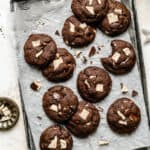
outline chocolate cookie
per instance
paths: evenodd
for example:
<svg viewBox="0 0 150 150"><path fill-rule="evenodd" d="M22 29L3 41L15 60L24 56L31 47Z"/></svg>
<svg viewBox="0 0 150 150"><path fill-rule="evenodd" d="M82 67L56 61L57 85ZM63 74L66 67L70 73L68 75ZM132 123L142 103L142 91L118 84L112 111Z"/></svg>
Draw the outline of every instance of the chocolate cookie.
<svg viewBox="0 0 150 150"><path fill-rule="evenodd" d="M80 94L83 98L85 100L92 102L98 102L105 98L106 97L110 91L112 86L112 81L108 73L104 70L98 67L92 66L90 67L88 67L79 73L77 81L77 84L78 90Z"/></svg>
<svg viewBox="0 0 150 150"><path fill-rule="evenodd" d="M106 15L108 9L108 5L107 0L73 0L72 3L71 7L73 12L79 19L80 20L83 22L91 23L99 21Z"/></svg>
<svg viewBox="0 0 150 150"><path fill-rule="evenodd" d="M82 102L79 103L77 112L74 114L67 124L67 127L75 136L83 138L88 136L88 135L93 133L97 128L99 124L100 120L100 116L99 112L95 106L93 104L82 101Z"/></svg>
<svg viewBox="0 0 150 150"><path fill-rule="evenodd" d="M56 125L52 125L54 126L51 126L44 131L41 135L40 140L40 146L41 150L71 150L73 145L73 141L71 136L67 129L61 126Z"/></svg>
<svg viewBox="0 0 150 150"><path fill-rule="evenodd" d="M76 63L75 64L75 60L74 58L66 49L62 48L58 48L56 56L52 63L49 64L48 67L43 70L43 74L47 79L51 81L58 82L65 81L72 77Z"/></svg>
<svg viewBox="0 0 150 150"><path fill-rule="evenodd" d="M121 3L117 1L113 0L109 0L108 3L109 5L109 9L107 14L105 18L101 21L99 26L102 31L106 34L112 36L117 36L117 35L122 33L127 30L128 26L130 25L131 19L131 15L129 11L124 4Z"/></svg>
<svg viewBox="0 0 150 150"><path fill-rule="evenodd" d="M114 74L118 74L117 75L128 73L130 71L131 71L135 64L136 60L136 55L133 47L129 42L120 40L114 40L111 42L112 50L112 54L107 58L102 58L101 61L104 67L109 71Z"/></svg>
<svg viewBox="0 0 150 150"><path fill-rule="evenodd" d="M58 122L63 122L69 119L74 114L77 109L78 104L78 100L77 96L74 95L73 91L69 88L62 86L58 85L60 86L55 86L51 88L44 94L43 99L43 106L44 110L49 118Z"/></svg>
<svg viewBox="0 0 150 150"><path fill-rule="evenodd" d="M127 98L121 98L117 100L109 107L109 109L107 113L107 118L110 128L116 132L120 133L121 134L130 133L134 131L138 126L140 122L141 117L140 110L136 104L131 100Z"/></svg>
<svg viewBox="0 0 150 150"><path fill-rule="evenodd" d="M26 62L32 65L39 67L44 67L50 63L55 57L57 50L56 45L53 39L49 36L45 34L34 34L30 35L26 42L24 46L24 55Z"/></svg>
<svg viewBox="0 0 150 150"><path fill-rule="evenodd" d="M62 34L64 41L67 45L69 45L73 47L80 47L85 46L92 42L94 39L96 34L96 30L90 26L85 23L79 21L76 17L72 16L70 17L65 21L64 26L62 30Z"/></svg>

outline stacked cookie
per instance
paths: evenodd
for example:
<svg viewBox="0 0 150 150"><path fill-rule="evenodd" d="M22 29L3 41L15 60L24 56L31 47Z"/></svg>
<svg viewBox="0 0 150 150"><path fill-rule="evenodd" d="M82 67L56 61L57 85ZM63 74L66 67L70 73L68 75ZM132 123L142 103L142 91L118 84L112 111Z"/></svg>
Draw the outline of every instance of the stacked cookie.
<svg viewBox="0 0 150 150"><path fill-rule="evenodd" d="M79 102L78 98L70 88L60 85L54 86L47 90L43 97L43 108L48 118L58 123L66 126L66 128L59 125L55 125L48 128L42 133L40 140L40 146L41 150L71 150L73 145L73 140L69 131L77 137L84 138L95 132L99 125L100 119L99 109L91 103L101 102L110 92L112 87L112 79L108 72L118 75L122 75L131 71L135 64L136 60L136 56L135 51L131 43L121 40L114 40L111 42L112 50L112 54L105 58L101 58L101 61L104 67L107 71L97 66L90 66L80 71L77 80L77 88L80 95L84 101ZM113 0L73 0L71 7L74 15L66 19L62 31L62 36L64 41L68 46L75 47L82 47L88 45L95 39L97 26L102 31L109 36L116 36L126 31L131 21L131 16L129 10L120 2ZM57 83L59 82L63 82L70 79L73 75L76 64L75 58L64 48L58 48L54 40L49 35L43 34L31 34L25 44L24 49L25 59L27 63L36 67L41 70L43 74L49 81ZM107 120L109 125L112 130L120 134L131 133L138 127L141 117L140 110L136 104L131 100L127 98L120 98L113 103L108 110L107 115Z"/></svg>

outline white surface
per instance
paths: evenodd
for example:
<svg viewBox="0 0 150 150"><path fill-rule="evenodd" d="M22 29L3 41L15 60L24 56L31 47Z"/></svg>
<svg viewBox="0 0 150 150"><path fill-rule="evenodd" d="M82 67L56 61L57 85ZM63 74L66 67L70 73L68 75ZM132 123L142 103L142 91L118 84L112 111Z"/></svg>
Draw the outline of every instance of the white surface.
<svg viewBox="0 0 150 150"><path fill-rule="evenodd" d="M1 68L0 75L0 97L6 96L14 99L19 106L21 114L18 122L15 127L8 131L4 132L0 131L0 149L3 150L27 150L26 138L25 134L24 125L20 100L19 91L17 83L17 75L16 70L17 70L15 61L16 62L14 50L12 49L11 44L13 44L10 40L11 34L12 32L10 31L11 27L9 18L9 4L8 0L3 1L1 0L0 3L0 28L2 28L2 32L0 32L0 42L1 46L0 61L0 70ZM5 34L8 33L9 35ZM8 39L9 36L9 41Z"/></svg>
<svg viewBox="0 0 150 150"><path fill-rule="evenodd" d="M139 0L135 1L137 2L137 9L140 28L141 40L143 52L144 58L145 67L146 71L147 84L149 97L149 103L150 105L150 0ZM147 30L149 33L147 36L143 33L143 30ZM145 43L145 42L148 37L149 39L149 43ZM150 106L149 107L150 109Z"/></svg>

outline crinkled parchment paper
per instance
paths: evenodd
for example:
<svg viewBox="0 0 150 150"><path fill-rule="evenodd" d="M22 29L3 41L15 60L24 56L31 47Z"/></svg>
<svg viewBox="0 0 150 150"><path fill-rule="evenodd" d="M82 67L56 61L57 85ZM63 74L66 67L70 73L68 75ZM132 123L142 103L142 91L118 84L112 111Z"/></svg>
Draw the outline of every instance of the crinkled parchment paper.
<svg viewBox="0 0 150 150"><path fill-rule="evenodd" d="M42 108L42 97L45 91L56 84L48 81L42 76L41 72L30 66L25 62L24 57L23 47L26 40L31 33L45 33L51 35L57 43L58 47L62 47L67 48L74 56L77 50L81 50L83 52L81 56L87 56L88 60L87 64L83 64L80 58L76 59L77 65L74 74L73 78L66 82L61 84L70 87L79 97L81 99L77 91L76 86L77 73L86 67L91 65L89 61L93 61L93 65L103 67L100 61L100 57L108 56L111 52L110 42L114 38L109 38L97 29L97 34L94 42L90 45L81 49L72 49L64 44L61 35L60 37L55 35L55 31L58 30L61 32L65 19L71 15L72 15L71 8L70 9L71 0L54 0L50 2L42 1L30 1L24 4L20 3L16 8L17 9L14 16L15 29L17 45L16 50L18 61L21 86L23 93L23 97L28 118L31 129L36 147L37 150L39 150L39 138L42 131L46 128L55 123L48 119L44 112ZM109 95L102 101L94 105L104 108L104 112L101 113L101 121L99 126L97 132L84 139L79 139L73 136L74 144L74 150L115 150L127 150L145 147L150 145L150 137L148 123L142 89L141 84L140 75L138 69L137 64L132 71L128 75L117 76L111 75L113 83L112 90ZM109 106L113 102L118 98L125 96L131 98L131 93L132 89L138 91L138 96L133 99L138 106L140 107L142 115L141 123L137 130L133 134L129 135L119 135L111 131L106 121L106 114ZM88 59L88 54L92 45L96 47L100 45L104 45L100 53ZM30 89L30 83L35 80L40 80L43 86L39 92L35 92ZM128 87L129 93L125 95L121 95L120 84L121 82ZM109 145L105 146L99 146L97 142L101 139L106 139L110 141ZM116 39L123 39L129 41L131 40L127 31L126 33L120 36L116 37ZM41 116L42 120L38 120L37 116Z"/></svg>

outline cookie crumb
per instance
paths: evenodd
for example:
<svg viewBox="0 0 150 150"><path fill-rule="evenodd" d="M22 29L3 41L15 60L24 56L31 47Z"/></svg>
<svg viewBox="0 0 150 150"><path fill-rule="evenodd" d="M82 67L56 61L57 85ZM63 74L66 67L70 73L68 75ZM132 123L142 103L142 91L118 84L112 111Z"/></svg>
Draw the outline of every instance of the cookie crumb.
<svg viewBox="0 0 150 150"><path fill-rule="evenodd" d="M90 57L94 56L96 52L96 48L93 46L90 51L88 56Z"/></svg>
<svg viewBox="0 0 150 150"><path fill-rule="evenodd" d="M124 94L128 93L128 88L122 83L120 83L122 94Z"/></svg>
<svg viewBox="0 0 150 150"><path fill-rule="evenodd" d="M56 30L55 35L60 36L60 34L58 30Z"/></svg>
<svg viewBox="0 0 150 150"><path fill-rule="evenodd" d="M42 120L42 117L41 116L37 116L38 119L41 120Z"/></svg>
<svg viewBox="0 0 150 150"><path fill-rule="evenodd" d="M93 64L93 61L90 61L90 64Z"/></svg>
<svg viewBox="0 0 150 150"><path fill-rule="evenodd" d="M37 91L39 91L41 87L41 84L39 80L35 81L33 81L30 86L32 89L32 90Z"/></svg>
<svg viewBox="0 0 150 150"><path fill-rule="evenodd" d="M77 52L76 50L76 55L75 55L78 59L82 53L82 52L78 50Z"/></svg>
<svg viewBox="0 0 150 150"><path fill-rule="evenodd" d="M87 63L87 58L84 56L83 55L81 59L84 65L85 64Z"/></svg>
<svg viewBox="0 0 150 150"><path fill-rule="evenodd" d="M102 146L110 144L109 143L109 141L107 140L99 140L99 146Z"/></svg>
<svg viewBox="0 0 150 150"><path fill-rule="evenodd" d="M132 97L134 97L138 95L138 92L134 90L132 92Z"/></svg>

